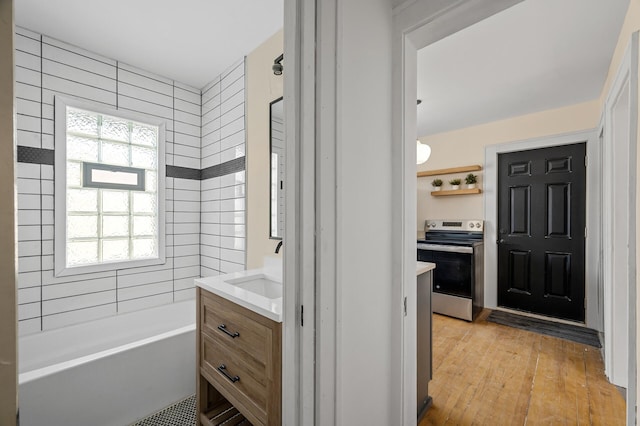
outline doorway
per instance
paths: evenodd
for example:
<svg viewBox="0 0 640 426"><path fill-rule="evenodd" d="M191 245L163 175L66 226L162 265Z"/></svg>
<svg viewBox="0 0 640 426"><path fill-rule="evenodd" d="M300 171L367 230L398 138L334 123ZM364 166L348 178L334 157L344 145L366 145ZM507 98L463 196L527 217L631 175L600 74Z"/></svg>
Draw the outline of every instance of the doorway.
<svg viewBox="0 0 640 426"><path fill-rule="evenodd" d="M485 220L492 222L490 223L485 223L485 242L489 245L494 245L497 240L497 200L496 195L497 169L498 153L508 152L526 149L530 149L555 145L574 144L579 143L583 145L585 150L587 145L590 152L589 158L590 162L596 163L598 161L597 157L592 155L597 144L591 143L587 144L586 141L595 142L595 133L591 130L584 131L580 134L574 133L576 129L589 129L594 123L598 113L595 113L587 126L567 130L563 129L552 132L535 134L535 131L531 131L527 134L522 136L509 139L509 141L518 141L513 143L504 143L508 140L495 140L490 142L494 146L485 152L485 157L484 170L482 178L484 185L483 190L485 194L484 204ZM580 210L589 218L583 217L581 228L582 229L581 238L583 247L582 252L582 262L584 265L587 254L584 231L585 225L588 219L590 233L594 234L595 239L589 235L591 238L592 249L598 245L596 226L590 225L597 224L598 215L596 212L598 208L597 203L594 210L588 213L589 208L585 207L587 202L592 207L594 203L592 194L582 196L588 199ZM411 39L413 43L410 48L405 48L404 52L405 56L404 63L405 68L404 92L407 99L412 94L407 80L414 78L413 70L406 70L413 65L414 56L411 56L406 60L407 52L416 45L420 47L425 45L417 42ZM404 126L407 133L415 123L413 121L415 117L407 111L409 102L404 102L405 111ZM462 131L450 137L457 136L459 140L466 140L471 148L473 144L469 141L477 142L479 140L473 138L471 133ZM467 153L459 146L453 144L449 149L461 158ZM582 312L580 321L585 321L584 304L584 300L585 284L583 283L581 302L583 304L577 310ZM429 23L425 27L431 27L433 33L443 34L439 30L436 25ZM492 281L496 284L498 280L496 276L490 278L485 275L485 282ZM549 134L560 135L555 138L561 141L550 141ZM497 290L494 294L493 308L498 305L497 297ZM494 269L497 262L497 254L491 259L486 262L494 262ZM563 262L558 262L564 267L560 269L566 272L566 258ZM599 184L595 186L590 185L590 190L593 189L596 194ZM590 310L596 298L594 296L589 302ZM435 169L444 168L447 166L443 164L431 168ZM593 265L586 265L587 271L592 272ZM593 260L593 250L591 250L588 259ZM587 176L583 177L583 186L586 185ZM461 162L457 165L468 164L473 164L469 162ZM595 274L590 274L591 280ZM591 184L593 177L589 177ZM598 312L592 308L591 312ZM432 157L434 153L432 144ZM486 290L485 294L490 293ZM556 292L560 294L561 290ZM589 282L590 285L595 283ZM443 136L439 134L435 136ZM583 268L583 276L585 275ZM460 210L466 210L462 208Z"/></svg>
<svg viewBox="0 0 640 426"><path fill-rule="evenodd" d="M498 305L528 312L581 322L585 320L585 277L586 169L586 143L582 143L532 150L498 154Z"/></svg>

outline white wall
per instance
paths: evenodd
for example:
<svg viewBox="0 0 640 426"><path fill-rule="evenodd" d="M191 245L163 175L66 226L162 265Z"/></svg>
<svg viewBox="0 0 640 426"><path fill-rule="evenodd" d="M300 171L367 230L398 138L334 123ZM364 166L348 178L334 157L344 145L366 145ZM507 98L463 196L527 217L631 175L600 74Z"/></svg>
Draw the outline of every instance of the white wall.
<svg viewBox="0 0 640 426"><path fill-rule="evenodd" d="M392 27L391 4L388 0L338 0L337 51L337 138L336 142L337 264L337 404L336 409L337 425L396 425L399 413L392 403L396 395L393 359L393 335L399 330L392 330L392 291L394 284L392 277L392 212L391 208L392 190L391 158L393 141L391 137L391 35Z"/></svg>
<svg viewBox="0 0 640 426"><path fill-rule="evenodd" d="M245 142L246 138L245 123L245 62L243 58L232 65L202 90L202 170L203 174L201 200L201 222L200 259L202 276L211 276L245 270L246 229L245 224Z"/></svg>

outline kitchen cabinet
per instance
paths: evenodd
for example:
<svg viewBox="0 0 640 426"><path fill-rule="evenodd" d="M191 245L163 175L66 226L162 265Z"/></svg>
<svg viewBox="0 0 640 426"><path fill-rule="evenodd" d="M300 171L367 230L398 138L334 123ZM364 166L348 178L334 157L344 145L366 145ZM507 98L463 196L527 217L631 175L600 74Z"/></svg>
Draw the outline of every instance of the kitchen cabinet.
<svg viewBox="0 0 640 426"><path fill-rule="evenodd" d="M432 306L431 302L432 290L432 271L436 264L424 262L417 262L416 274L417 276L417 301L416 305L417 321L417 377L416 381L417 387L417 417L419 421L431 405L433 399L429 396L428 385L432 377Z"/></svg>

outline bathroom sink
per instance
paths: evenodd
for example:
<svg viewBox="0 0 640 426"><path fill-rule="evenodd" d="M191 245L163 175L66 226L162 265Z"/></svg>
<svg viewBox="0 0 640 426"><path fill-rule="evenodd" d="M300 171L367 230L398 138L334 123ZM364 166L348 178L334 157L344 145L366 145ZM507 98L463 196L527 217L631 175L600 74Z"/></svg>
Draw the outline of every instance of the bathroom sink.
<svg viewBox="0 0 640 426"><path fill-rule="evenodd" d="M270 299L281 298L283 285L266 277L262 274L257 275L254 275L245 277L225 280L228 283L234 285L237 287Z"/></svg>
<svg viewBox="0 0 640 426"><path fill-rule="evenodd" d="M275 273L273 268L265 268L242 271L223 275L201 278L195 280L196 285L202 289L213 293L277 322L282 322L282 306L283 288L281 274Z"/></svg>

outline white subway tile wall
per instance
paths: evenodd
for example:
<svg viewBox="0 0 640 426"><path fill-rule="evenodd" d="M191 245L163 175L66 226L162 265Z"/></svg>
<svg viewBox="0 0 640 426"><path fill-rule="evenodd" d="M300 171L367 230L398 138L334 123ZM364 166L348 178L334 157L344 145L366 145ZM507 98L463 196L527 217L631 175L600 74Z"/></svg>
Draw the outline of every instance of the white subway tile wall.
<svg viewBox="0 0 640 426"><path fill-rule="evenodd" d="M246 262L245 249L245 171L243 170L201 180L201 213L200 267L202 276L212 276L244 270ZM202 169L205 170L245 156L245 61L241 60L230 67L202 90Z"/></svg>
<svg viewBox="0 0 640 426"><path fill-rule="evenodd" d="M245 268L245 171L241 171L205 180L166 177L166 263L162 265L56 278L53 271L54 205L54 173L52 165L20 162L17 168L18 204L19 274L18 279L20 335L195 297L194 278L241 270ZM236 63L202 90L121 63L22 28L16 28L16 63L17 145L48 150L54 150L54 97L61 94L161 118L166 122L166 165L199 170L218 165L245 156L244 59Z"/></svg>

